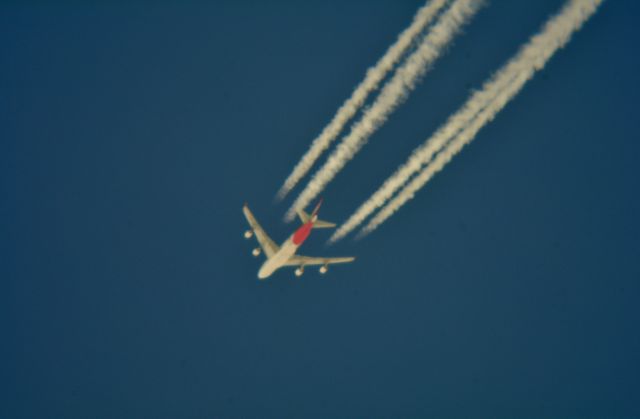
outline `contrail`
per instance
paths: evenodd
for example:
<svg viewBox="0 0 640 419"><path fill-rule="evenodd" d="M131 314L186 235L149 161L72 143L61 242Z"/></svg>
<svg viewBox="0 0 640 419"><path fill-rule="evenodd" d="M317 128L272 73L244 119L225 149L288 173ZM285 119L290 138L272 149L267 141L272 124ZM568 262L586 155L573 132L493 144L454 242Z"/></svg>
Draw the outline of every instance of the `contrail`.
<svg viewBox="0 0 640 419"><path fill-rule="evenodd" d="M450 142L422 172L403 188L399 194L390 202L360 231L359 236L366 235L373 231L408 201L413 198L416 192L421 188L455 156L462 148L473 140L480 129L494 118L501 109L512 99L533 76L537 70L542 69L555 52L567 44L571 37L597 10L603 0L569 0L561 11L547 22L544 28L538 35L534 36L523 50L527 50L522 66L518 65L519 71L496 97ZM427 140L425 147L431 142Z"/></svg>
<svg viewBox="0 0 640 419"><path fill-rule="evenodd" d="M334 242L341 239L363 222L369 215L382 206L392 197L395 192L405 184L412 175L422 169L423 165L427 164L435 154L488 106L502 90L511 83L513 79L525 69L531 67L533 61L545 48L557 31L550 27L556 21L549 21L541 33L531 38L529 42L520 48L517 54L490 78L483 85L481 89L473 93L464 105L427 141L413 152L406 163L399 167L393 175L387 179L377 191L357 209L355 213L333 234L329 241Z"/></svg>
<svg viewBox="0 0 640 419"><path fill-rule="evenodd" d="M465 23L476 13L482 3L480 0L455 0L442 15L426 36L418 47L396 71L392 78L385 85L374 103L364 114L330 156L327 161L318 171L287 212L285 218L289 220L293 219L296 209L304 208L314 199L344 166L360 149L377 128L385 122L389 115L414 87L417 81L426 71Z"/></svg>
<svg viewBox="0 0 640 419"><path fill-rule="evenodd" d="M399 35L396 41L376 64L368 70L364 79L356 88L349 99L340 107L331 121L314 140L310 148L297 164L280 189L277 195L278 199L283 199L307 173L319 157L330 145L346 124L364 103L370 92L377 88L380 82L396 64L411 45L415 37L419 35L430 23L440 10L449 0L432 0L417 11L410 26Z"/></svg>

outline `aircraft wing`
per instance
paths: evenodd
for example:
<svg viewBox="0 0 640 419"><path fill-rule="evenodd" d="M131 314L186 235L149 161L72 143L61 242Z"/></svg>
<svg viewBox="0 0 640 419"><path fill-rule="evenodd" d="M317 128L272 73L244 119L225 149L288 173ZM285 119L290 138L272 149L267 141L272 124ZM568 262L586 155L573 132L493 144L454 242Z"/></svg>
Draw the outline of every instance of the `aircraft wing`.
<svg viewBox="0 0 640 419"><path fill-rule="evenodd" d="M267 234L260 225L251 212L246 204L243 207L243 212L251 228L255 234L257 240L263 251L267 257L271 257L274 254L279 250L279 246L275 244L271 238Z"/></svg>
<svg viewBox="0 0 640 419"><path fill-rule="evenodd" d="M297 255L293 255L285 264L285 266L302 266L323 265L327 265L352 262L356 258L352 257L312 257Z"/></svg>

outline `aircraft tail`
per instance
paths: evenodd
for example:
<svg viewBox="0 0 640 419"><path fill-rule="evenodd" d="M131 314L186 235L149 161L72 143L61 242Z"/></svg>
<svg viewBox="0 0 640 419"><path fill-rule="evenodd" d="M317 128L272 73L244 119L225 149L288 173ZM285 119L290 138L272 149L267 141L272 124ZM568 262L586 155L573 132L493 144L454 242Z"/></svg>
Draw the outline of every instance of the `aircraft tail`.
<svg viewBox="0 0 640 419"><path fill-rule="evenodd" d="M323 228L334 228L337 224L317 219L314 224L313 227L314 229ZM303 210L298 210L297 213L301 221L304 223L308 222L310 219L310 215Z"/></svg>

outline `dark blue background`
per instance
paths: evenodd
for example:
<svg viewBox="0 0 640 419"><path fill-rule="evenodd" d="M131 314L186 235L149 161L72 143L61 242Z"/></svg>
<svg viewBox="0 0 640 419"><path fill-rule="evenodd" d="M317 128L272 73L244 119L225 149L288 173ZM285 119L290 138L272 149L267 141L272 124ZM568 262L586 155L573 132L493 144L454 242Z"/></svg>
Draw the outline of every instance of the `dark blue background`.
<svg viewBox="0 0 640 419"><path fill-rule="evenodd" d="M0 6L0 132L2 327L0 417L91 417L640 417L639 396L640 186L638 118L640 59L638 52L640 2L607 0L600 11L492 123L406 207L366 240L324 248L327 232L316 231L303 248L305 254L358 255L355 264L333 268L325 277L310 268L299 281L285 269L263 284L255 278L260 262L249 255L254 245L241 238L246 225L240 210L245 199L277 242L294 228L279 221L292 199L273 205L273 195L316 134L410 20L421 1L385 2L175 2L119 4L74 2L11 4ZM564 2L494 0L483 9L407 101L326 190L322 217L341 222L496 69Z"/></svg>

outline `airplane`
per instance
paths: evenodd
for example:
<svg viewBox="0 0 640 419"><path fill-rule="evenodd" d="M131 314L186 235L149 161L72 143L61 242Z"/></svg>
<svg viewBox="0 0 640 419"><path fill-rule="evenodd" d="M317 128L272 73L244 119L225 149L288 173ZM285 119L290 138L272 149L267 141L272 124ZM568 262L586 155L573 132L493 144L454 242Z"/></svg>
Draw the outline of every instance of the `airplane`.
<svg viewBox="0 0 640 419"><path fill-rule="evenodd" d="M313 228L331 228L336 227L334 223L319 220L317 215L322 201L321 199L310 215L302 210L297 211L299 217L303 224L280 246L276 245L259 224L245 202L243 212L251 228L244 233L244 238L249 239L255 234L257 240L260 247L253 249L252 253L256 258L263 251L267 258L258 272L258 278L263 281L281 267L292 266L298 266L294 273L299 278L304 272L305 266L320 265L319 272L324 275L328 270L328 265L332 264L353 262L354 257L312 257L297 255L296 251L308 237Z"/></svg>

